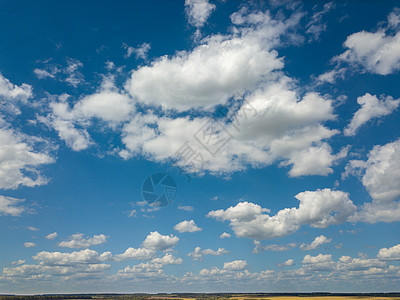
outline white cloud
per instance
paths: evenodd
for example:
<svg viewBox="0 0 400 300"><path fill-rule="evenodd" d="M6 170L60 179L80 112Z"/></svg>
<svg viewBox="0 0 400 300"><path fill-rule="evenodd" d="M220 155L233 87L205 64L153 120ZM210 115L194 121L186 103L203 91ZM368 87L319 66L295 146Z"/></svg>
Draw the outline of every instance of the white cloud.
<svg viewBox="0 0 400 300"><path fill-rule="evenodd" d="M100 255L96 251L88 249L76 251L69 253L55 252L51 252L43 251L36 254L32 259L39 261L40 264L48 266L66 266L78 264L94 264L99 263L106 260L110 258L111 254L110 252L105 252Z"/></svg>
<svg viewBox="0 0 400 300"><path fill-rule="evenodd" d="M39 231L39 229L35 227L31 226L27 226L27 230L28 229L32 231Z"/></svg>
<svg viewBox="0 0 400 300"><path fill-rule="evenodd" d="M297 247L297 244L295 243L281 244L274 244L262 245L260 241L254 240L253 242L254 244L253 253L259 253L263 251L264 250L272 251L276 252L280 252L287 251L296 247Z"/></svg>
<svg viewBox="0 0 400 300"><path fill-rule="evenodd" d="M189 232L194 233L192 232L197 232L202 230L201 228L197 226L193 220L191 220L189 221L185 220L179 223L174 226L174 229L180 232L180 233Z"/></svg>
<svg viewBox="0 0 400 300"><path fill-rule="evenodd" d="M246 19L242 25L253 25L254 29L240 28L236 30L237 34L227 35L213 35L203 40L201 44L189 52L181 51L172 57L163 56L152 62L150 66L143 66L132 72L131 79L127 82L126 87L133 97L137 97L142 103L169 108L184 110L195 108L208 107L223 103L229 98L234 96L238 92L254 89L259 82L267 80L275 70L280 70L283 66L282 58L278 58L276 51L270 50L278 41L280 36L289 28L298 23L298 15L284 21L273 20L267 11L256 19L246 15L240 16ZM157 81L158 85L153 85L153 81Z"/></svg>
<svg viewBox="0 0 400 300"><path fill-rule="evenodd" d="M9 112L13 114L21 114L20 110L18 106L18 102L26 103L28 99L32 97L32 87L29 85L24 83L19 86L11 83L9 79L5 78L1 73L0 75L0 110L4 112ZM1 113L0 116L1 118Z"/></svg>
<svg viewBox="0 0 400 300"><path fill-rule="evenodd" d="M60 138L62 140L72 149L75 151L80 151L88 148L92 143L91 139L86 129L77 129L70 120L69 121L58 119L54 119L51 123L53 128L57 131Z"/></svg>
<svg viewBox="0 0 400 300"><path fill-rule="evenodd" d="M283 263L279 264L280 267L291 266L295 265L294 264L294 260L293 259L289 259Z"/></svg>
<svg viewBox="0 0 400 300"><path fill-rule="evenodd" d="M31 242L25 242L23 246L27 248L35 247L37 245L35 243Z"/></svg>
<svg viewBox="0 0 400 300"><path fill-rule="evenodd" d="M10 264L15 265L20 265L25 263L25 260L21 259L20 259L16 261L14 261Z"/></svg>
<svg viewBox="0 0 400 300"><path fill-rule="evenodd" d="M208 0L185 0L185 9L189 23L194 26L198 28L199 28L203 27L205 23L213 11L217 7L213 4L210 4Z"/></svg>
<svg viewBox="0 0 400 300"><path fill-rule="evenodd" d="M130 247L122 254L118 254L114 256L115 261L132 260L144 260L149 259L155 256L157 252L153 249L139 248L134 248Z"/></svg>
<svg viewBox="0 0 400 300"><path fill-rule="evenodd" d="M102 244L106 242L107 238L104 234L96 235L90 238L85 238L83 233L77 233L72 235L71 234L70 240L66 241L63 241L58 244L58 246L63 247L73 248L77 248L79 249L91 247L91 246L96 245Z"/></svg>
<svg viewBox="0 0 400 300"><path fill-rule="evenodd" d="M316 249L320 246L324 244L330 243L333 240L327 238L323 235L319 235L321 236L316 237L312 243L310 244L306 244L304 243L300 245L300 249L303 250L312 250Z"/></svg>
<svg viewBox="0 0 400 300"><path fill-rule="evenodd" d="M332 255L330 254L325 254L327 255L322 254L318 254L317 256L306 255L303 259L302 263L309 269L319 271L329 271L334 269L335 267L335 263L332 259Z"/></svg>
<svg viewBox="0 0 400 300"><path fill-rule="evenodd" d="M223 269L225 270L238 271L245 269L248 265L246 261L242 260L237 260L235 261L229 262L225 262L224 265Z"/></svg>
<svg viewBox="0 0 400 300"><path fill-rule="evenodd" d="M54 162L54 160L48 153L47 149L41 149L43 152L35 151L34 146L38 147L46 141L42 140L42 139L17 133L10 129L4 128L0 128L0 189L15 189L20 186L25 186L32 187L45 184L49 181L41 175L39 168L40 166Z"/></svg>
<svg viewBox="0 0 400 300"><path fill-rule="evenodd" d="M397 109L400 103L400 99L394 100L391 96L384 97L382 96L380 100L374 95L367 93L365 95L357 98L357 102L361 107L354 115L349 125L345 128L344 133L345 135L350 136L355 135L357 130L363 125L372 119L377 118L391 114L395 109Z"/></svg>
<svg viewBox="0 0 400 300"><path fill-rule="evenodd" d="M193 206L178 206L178 209L183 210L190 212L194 210Z"/></svg>
<svg viewBox="0 0 400 300"><path fill-rule="evenodd" d="M228 238L232 237L231 236L229 233L223 232L220 236L221 239Z"/></svg>
<svg viewBox="0 0 400 300"><path fill-rule="evenodd" d="M348 36L344 44L345 47L349 49L334 59L338 61L346 62L354 66L360 67L365 71L372 73L383 75L386 75L394 73L400 69L400 32L398 31L399 27L395 24L394 20L398 19L399 14L400 14L398 10L394 10L389 16L389 22L387 27L380 28L375 32L361 31Z"/></svg>
<svg viewBox="0 0 400 300"><path fill-rule="evenodd" d="M391 222L400 220L400 202L397 201L400 195L400 189L398 183L400 179L400 139L391 143L376 146L369 152L367 161L359 160L351 160L346 167L346 171L343 175L343 179L349 174L359 175L363 184L371 196L373 200L372 202L366 202L360 210L352 219L354 221L362 221L370 223L383 222Z"/></svg>
<svg viewBox="0 0 400 300"><path fill-rule="evenodd" d="M312 35L312 39L318 40L322 32L326 31L327 27L325 23L322 23L322 20L323 16L333 9L335 8L335 4L332 0L332 2L326 3L324 5L322 9L322 10L315 12L311 17L311 19L306 26L306 33Z"/></svg>
<svg viewBox="0 0 400 300"><path fill-rule="evenodd" d="M399 244L389 248L383 248L379 250L377 257L378 259L388 261L393 260L395 261L400 260L400 244Z"/></svg>
<svg viewBox="0 0 400 300"><path fill-rule="evenodd" d="M146 238L142 245L143 245L144 248L149 249L158 250L162 251L171 248L177 244L179 240L179 238L175 236L171 235L161 235L158 231L154 231L149 234Z"/></svg>
<svg viewBox="0 0 400 300"><path fill-rule="evenodd" d="M192 260L202 260L204 255L221 256L219 255L225 254L230 252L228 251L223 248L219 248L218 250L206 249L201 250L201 247L196 247L194 251L189 253L188 256L190 256L194 259Z"/></svg>
<svg viewBox="0 0 400 300"><path fill-rule="evenodd" d="M283 209L273 216L263 213L269 210L262 209L259 205L247 202L242 202L235 206L224 210L210 211L207 216L215 218L218 220L229 220L233 230L238 237L257 239L269 239L287 235L296 231L303 225L308 225L319 228L325 228L331 225L343 223L353 214L356 208L352 201L348 198L348 194L341 191L336 191L328 189L313 191L308 191L300 193L295 196L300 202L298 208L295 207Z"/></svg>
<svg viewBox="0 0 400 300"><path fill-rule="evenodd" d="M23 206L19 204L24 201L23 199L19 199L15 198L2 196L0 194L0 216L3 215L20 216L27 209Z"/></svg>
<svg viewBox="0 0 400 300"><path fill-rule="evenodd" d="M69 84L76 88L80 84L84 83L84 78L82 74L79 69L83 67L83 63L76 59L70 58L66 58L66 65L62 66L51 63L49 63L52 59L47 60L43 62L43 68L35 68L33 71L36 76L40 79L44 79L48 78L57 79L61 81Z"/></svg>
<svg viewBox="0 0 400 300"><path fill-rule="evenodd" d="M183 260L181 258L177 258L172 255L173 254L168 253L164 256L160 258L155 258L150 261L153 263L160 264L164 266L167 265L183 264Z"/></svg>
<svg viewBox="0 0 400 300"><path fill-rule="evenodd" d="M112 128L115 128L119 123L127 121L135 110L135 106L132 99L126 94L119 91L115 86L113 76L103 77L103 81L97 92L91 95L87 95L75 103L71 109L68 101L69 95L60 95L58 101L53 100L50 104L51 112L47 117L40 117L39 120L57 131L60 138L71 148L75 151L80 151L86 149L93 143L87 129L91 124L92 119L98 119L104 122Z"/></svg>
<svg viewBox="0 0 400 300"><path fill-rule="evenodd" d="M123 43L123 46L122 46L127 52L125 56L125 58L128 58L132 56L132 54L135 54L136 55L136 59L141 59L146 60L147 58L148 51L151 49L151 45L148 43L143 43L136 48L128 46L127 44Z"/></svg>
<svg viewBox="0 0 400 300"><path fill-rule="evenodd" d="M57 232L52 233L48 234L45 238L51 240L57 237L58 236Z"/></svg>

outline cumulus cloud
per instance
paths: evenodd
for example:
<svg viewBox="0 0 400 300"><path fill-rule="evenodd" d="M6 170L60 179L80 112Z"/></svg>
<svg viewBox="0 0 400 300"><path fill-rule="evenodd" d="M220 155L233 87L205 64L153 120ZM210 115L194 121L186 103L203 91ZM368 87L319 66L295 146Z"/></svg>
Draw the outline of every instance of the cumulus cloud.
<svg viewBox="0 0 400 300"><path fill-rule="evenodd" d="M25 200L10 197L2 196L0 194L0 216L3 215L20 216L24 211L25 213L26 209L21 203Z"/></svg>
<svg viewBox="0 0 400 300"><path fill-rule="evenodd" d="M90 247L94 245L97 245L102 244L106 242L107 238L104 234L96 235L90 238L85 238L83 233L77 233L72 235L68 241L63 241L58 244L58 246L62 247L75 248L81 249Z"/></svg>
<svg viewBox="0 0 400 300"><path fill-rule="evenodd" d="M294 264L294 260L292 259L288 259L288 260L278 265L281 267L289 266L293 266Z"/></svg>
<svg viewBox="0 0 400 300"><path fill-rule="evenodd" d="M228 251L223 248L219 248L218 250L206 249L201 250L201 247L196 247L194 251L189 253L188 256L190 256L194 259L192 260L202 260L204 255L221 256L219 255L225 254L230 252Z"/></svg>
<svg viewBox="0 0 400 300"><path fill-rule="evenodd" d="M351 174L355 175L360 177L362 183L369 193L373 200L372 202L366 202L360 210L352 218L353 221L362 221L370 223L383 222L391 222L399 220L400 212L400 202L397 200L400 195L400 189L398 183L400 179L400 138L396 141L382 145L373 146L375 147L369 152L367 161L359 160L352 160L347 164L343 178Z"/></svg>
<svg viewBox="0 0 400 300"><path fill-rule="evenodd" d="M46 142L39 138L18 133L11 129L5 128L0 126L0 189L15 189L21 186L33 187L45 184L49 181L41 175L40 168L41 166L54 162L54 159L50 156L47 145L42 146ZM34 148L39 148L39 150L35 150Z"/></svg>
<svg viewBox="0 0 400 300"><path fill-rule="evenodd" d="M208 0L185 0L185 9L188 20L190 24L198 28L199 28L203 27L205 23L213 11L214 11L216 7L213 3L212 5Z"/></svg>
<svg viewBox="0 0 400 300"><path fill-rule="evenodd" d="M292 80L285 77L258 90L248 96L238 110L231 113L227 120L215 120L202 117L191 118L187 117L178 117L173 119L169 117L157 117L152 114L137 114L129 123L125 124L122 130L122 141L127 148L119 153L124 159L135 155L142 154L156 161L164 161L170 158L176 159L179 166L184 168L191 172L206 170L213 172L229 172L241 170L249 166L260 167L272 164L277 161L282 161L281 166L288 166L293 167L289 173L292 177L307 175L327 175L333 172L332 166L339 160L347 155L348 148L346 147L336 154L332 154L332 148L324 141L340 132L324 127L321 122L335 119L333 112L332 101L314 93L309 93L300 98L291 90ZM193 159L189 160L185 159L179 154L183 151L191 151Z"/></svg>
<svg viewBox="0 0 400 300"><path fill-rule="evenodd" d="M352 201L349 199L348 194L341 191L336 191L328 189L313 191L308 191L297 194L295 198L299 200L299 207L286 208L271 216L266 213L269 211L256 204L247 202L242 202L235 206L224 210L210 211L207 216L215 218L222 221L228 220L237 237L257 239L269 239L284 236L297 231L301 226L306 225L319 228L325 228L331 225L343 223L355 212L356 208Z"/></svg>
<svg viewBox="0 0 400 300"><path fill-rule="evenodd" d="M319 235L321 236L316 237L312 243L310 244L306 244L304 243L300 245L300 249L303 250L314 250L318 248L320 246L324 244L330 243L332 240L333 239L329 239L323 235Z"/></svg>
<svg viewBox="0 0 400 300"><path fill-rule="evenodd" d="M179 238L175 236L171 235L161 235L158 231L154 231L149 234L146 238L142 244L144 248L149 249L158 250L162 251L171 248L177 244L179 240Z"/></svg>
<svg viewBox="0 0 400 300"><path fill-rule="evenodd" d="M400 13L398 10L394 10L388 17L388 22L386 27L381 27L375 32L361 31L348 36L344 44L347 49L349 49L334 59L340 62L346 62L352 65L360 68L364 71L376 74L385 75L392 74L400 69L400 36L399 27L397 23L392 20L397 20Z"/></svg>
<svg viewBox="0 0 400 300"><path fill-rule="evenodd" d="M239 27L238 34L226 35L215 35L207 37L202 43L191 51L181 51L171 57L164 56L152 62L150 66L143 66L132 72L131 78L126 85L126 89L141 102L152 105L183 110L194 108L208 107L224 103L228 98L232 97L239 91L252 90L259 82L271 77L272 72L283 67L282 59L277 57L277 52L271 49L278 41L280 36L289 28L295 25L298 21L298 15L284 21L274 20L267 11L265 14L259 13L258 19L249 14L239 14L237 18L242 17L242 25L253 25L255 30ZM155 81L159 82L156 86L151 83ZM194 3L201 1L190 1Z"/></svg>
<svg viewBox="0 0 400 300"><path fill-rule="evenodd" d="M345 135L350 136L355 135L358 129L367 122L372 119L377 118L391 114L395 109L397 109L400 103L400 99L394 100L391 96L384 97L382 96L380 100L377 97L377 96L366 93L365 95L357 98L357 102L361 107L354 115L349 125L345 128L344 133Z"/></svg>
<svg viewBox="0 0 400 300"><path fill-rule="evenodd" d="M135 106L132 99L126 94L119 91L115 86L113 76L103 77L103 81L96 93L84 97L78 101L71 107L68 101L70 95L60 95L57 100L50 101L51 113L45 117L38 118L40 121L57 131L60 138L62 140L75 151L80 151L88 148L93 142L87 130L93 119L101 120L106 124L113 128L119 123L127 121L135 110Z"/></svg>
<svg viewBox="0 0 400 300"><path fill-rule="evenodd" d="M77 264L93 264L97 263L102 262L110 258L111 254L110 252L105 252L99 255L100 254L96 251L88 249L76 251L70 253L56 252L51 252L43 251L36 254L33 259L38 261L41 265L56 266L65 266Z"/></svg>
<svg viewBox="0 0 400 300"><path fill-rule="evenodd" d="M195 224L194 220L190 220L190 221L185 220L179 223L174 226L174 229L180 232L181 233L188 232L192 232L190 233L201 231L202 229Z"/></svg>
<svg viewBox="0 0 400 300"><path fill-rule="evenodd" d="M245 269L248 265L246 261L242 260L234 260L236 261L229 262L225 262L224 265L223 269L225 270L238 271Z"/></svg>
<svg viewBox="0 0 400 300"><path fill-rule="evenodd" d="M1 73L0 76L0 106L1 110L9 112L15 114L19 114L20 110L18 107L18 102L26 103L27 99L31 98L33 94L32 91L32 86L24 83L19 86L12 83L9 79L5 78Z"/></svg>
<svg viewBox="0 0 400 300"><path fill-rule="evenodd" d="M400 260L400 244L399 244L389 248L384 248L380 249L378 254L377 257L378 259L386 261L395 260L395 261Z"/></svg>
<svg viewBox="0 0 400 300"><path fill-rule="evenodd" d="M27 248L31 248L36 246L36 244L32 242L26 242L22 245Z"/></svg>

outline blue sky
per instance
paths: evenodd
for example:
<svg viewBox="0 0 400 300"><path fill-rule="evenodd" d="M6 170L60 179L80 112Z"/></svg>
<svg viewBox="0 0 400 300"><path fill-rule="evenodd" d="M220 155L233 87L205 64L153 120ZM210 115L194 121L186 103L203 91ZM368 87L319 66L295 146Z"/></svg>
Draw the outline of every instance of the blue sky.
<svg viewBox="0 0 400 300"><path fill-rule="evenodd" d="M297 291L366 292L397 291L400 277L400 188L399 82L400 62L400 9L396 1L303 2L293 1L223 1L188 0L184 1L67 1L2 1L0 5L0 293L130 292L292 292ZM141 192L146 178L157 173L168 174L176 184L177 192L168 205L149 204ZM162 196L166 187L158 184L155 191L155 198Z"/></svg>

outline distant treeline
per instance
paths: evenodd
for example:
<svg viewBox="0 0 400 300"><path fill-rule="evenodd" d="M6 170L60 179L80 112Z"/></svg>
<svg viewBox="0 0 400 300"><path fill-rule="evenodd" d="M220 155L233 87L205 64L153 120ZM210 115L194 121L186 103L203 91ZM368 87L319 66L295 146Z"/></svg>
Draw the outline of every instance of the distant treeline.
<svg viewBox="0 0 400 300"><path fill-rule="evenodd" d="M46 294L26 296L6 295L0 295L0 300L6 299L21 300L29 299L34 300L77 299L95 299L99 300L106 299L131 300L150 300L150 298L155 299L166 299L183 300L184 298L188 298L212 300L223 300L239 296L251 300L255 298L263 298L277 296L313 297L320 296L334 296L372 297L387 297L400 298L400 292L386 293L340 293L318 292L311 293L182 293L166 294L162 293L156 294L83 294Z"/></svg>

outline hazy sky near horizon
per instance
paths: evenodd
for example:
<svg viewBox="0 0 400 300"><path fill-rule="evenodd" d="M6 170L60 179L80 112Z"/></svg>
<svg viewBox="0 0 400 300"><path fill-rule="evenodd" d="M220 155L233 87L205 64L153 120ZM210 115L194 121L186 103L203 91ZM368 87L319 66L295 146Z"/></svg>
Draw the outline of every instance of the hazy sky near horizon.
<svg viewBox="0 0 400 300"><path fill-rule="evenodd" d="M398 291L400 276L400 89L400 5L398 1L218 1L198 0L174 1L0 1L0 293L201 292L367 292Z"/></svg>

